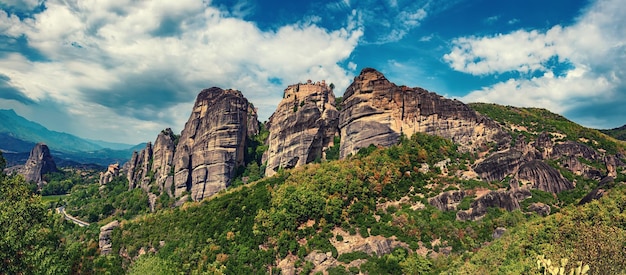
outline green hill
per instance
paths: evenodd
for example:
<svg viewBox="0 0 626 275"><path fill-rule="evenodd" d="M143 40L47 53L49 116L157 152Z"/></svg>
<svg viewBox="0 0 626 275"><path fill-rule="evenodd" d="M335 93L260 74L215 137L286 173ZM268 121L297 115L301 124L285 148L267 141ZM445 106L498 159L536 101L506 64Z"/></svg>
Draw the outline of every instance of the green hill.
<svg viewBox="0 0 626 275"><path fill-rule="evenodd" d="M563 158L546 160L551 167L576 184L574 189L554 194L535 189L530 190L532 197L521 200L519 209L510 212L498 207L488 207L483 218L465 221L456 217L459 212L474 209L480 198L492 191L507 192L512 189L509 179L487 182L471 176L475 165L498 152L488 152L484 155L457 151L457 145L444 138L418 133L410 137L403 137L398 145L385 148L371 146L344 160L323 161L289 170L281 170L274 176L228 189L202 202L185 202L182 206L173 207L175 202L161 190L150 190L158 195L154 213L149 213L148 198L140 188L125 192L127 183L122 175L104 187L92 184L76 185L64 199L71 214L95 222L85 229L66 225L59 229L61 264L73 273L147 274L157 272L195 274L278 274L282 271L298 274L313 274L325 270L330 274L540 274L535 260L542 254L556 263L563 257L570 260L569 269L581 261L591 267L590 274L605 273L615 274L626 270L626 252L623 244L626 240L625 165L617 163L613 180L599 186L599 179L571 172ZM573 157L585 167L606 174L610 170L603 165L605 157L611 154L624 155L626 145L595 130L582 127L546 110L473 103L472 108L500 123L513 137L512 146L533 142L544 132L555 142L573 142L587 147L602 158ZM112 254L99 255L99 228L113 220L121 220L120 227L111 232ZM462 191L468 194L451 209L441 210L430 201L442 193ZM550 207L550 214L545 218L529 208L536 202ZM586 204L578 205L583 196L596 191L605 197ZM507 228L502 238L493 238L496 228Z"/></svg>
<svg viewBox="0 0 626 275"><path fill-rule="evenodd" d="M599 130L602 132L617 139L624 141L626 141L626 125L622 126L617 128L604 130Z"/></svg>

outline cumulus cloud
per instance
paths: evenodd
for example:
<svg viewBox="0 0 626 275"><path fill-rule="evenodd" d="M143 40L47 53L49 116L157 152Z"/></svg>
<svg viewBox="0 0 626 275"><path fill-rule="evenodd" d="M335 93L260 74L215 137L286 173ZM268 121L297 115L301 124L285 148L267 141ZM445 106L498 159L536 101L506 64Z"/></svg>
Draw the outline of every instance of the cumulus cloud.
<svg viewBox="0 0 626 275"><path fill-rule="evenodd" d="M520 106L544 107L553 111L569 114L580 121L593 121L597 124L587 126L604 127L626 122L626 112L616 112L600 123L580 110L588 110L592 104L606 108L603 103L624 104L626 95L626 72L622 69L626 61L626 20L623 16L626 12L626 8L621 1L611 0L594 2L570 27L557 25L545 31L535 30L520 30L509 33L482 37L461 37L454 40L452 50L443 57L454 70L474 75L514 76L504 81L470 93L461 99L470 102L476 101L491 102ZM564 66L569 68L560 73ZM555 67L554 60L558 63Z"/></svg>
<svg viewBox="0 0 626 275"><path fill-rule="evenodd" d="M127 142L149 139L163 127L182 128L195 97L201 89L213 86L238 89L261 110L261 117L269 117L279 100L284 87L279 86L271 79L280 79L287 84L310 79L327 79L339 88L348 86L350 77L338 63L349 57L363 33L353 22L346 22L346 26L335 30L327 30L316 25L313 20L285 25L274 30L262 31L254 24L197 0L163 1L101 0L45 1L46 9L30 18L21 19L0 9L0 30L10 39L26 38L28 47L39 52L43 59L33 58L20 52L11 52L0 56L0 64L4 76L1 89L12 89L14 97L22 96L19 101L36 103L53 102L71 113L74 120L67 123L87 123L88 127L80 128L74 133L85 137ZM240 17L245 8L239 6L236 13Z"/></svg>

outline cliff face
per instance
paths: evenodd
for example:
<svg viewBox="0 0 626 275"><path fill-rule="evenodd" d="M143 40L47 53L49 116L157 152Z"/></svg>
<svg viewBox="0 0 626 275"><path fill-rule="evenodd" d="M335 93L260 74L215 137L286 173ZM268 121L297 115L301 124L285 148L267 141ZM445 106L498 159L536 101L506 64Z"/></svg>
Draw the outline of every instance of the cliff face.
<svg viewBox="0 0 626 275"><path fill-rule="evenodd" d="M99 182L100 185L105 185L112 181L113 179L119 175L120 168L118 163L114 164L112 164L108 166L107 171L103 172L100 173L100 177Z"/></svg>
<svg viewBox="0 0 626 275"><path fill-rule="evenodd" d="M183 130L173 157L175 196L180 197L185 191L189 191L193 200L200 200L214 194L228 186L238 166L244 165L244 156L245 144L248 131L248 115L250 104L238 90L224 90L214 87L203 91L198 95L190 117Z"/></svg>
<svg viewBox="0 0 626 275"><path fill-rule="evenodd" d="M134 152L131 158L125 165L125 169L127 173L127 177L129 184L129 190L140 187L147 191L149 188L148 186L150 182L149 172L151 168L150 165L150 161L152 158L153 151L151 142L148 142L145 148L138 152Z"/></svg>
<svg viewBox="0 0 626 275"><path fill-rule="evenodd" d="M53 158L47 145L43 143L38 143L33 148L30 153L29 157L24 166L20 172L24 177L27 182L33 182L38 184L40 189L44 183L42 177L43 174L59 171L58 170L55 163Z"/></svg>
<svg viewBox="0 0 626 275"><path fill-rule="evenodd" d="M327 148L333 145L333 137L337 134L339 113L335 107L335 97L331 89L323 82L291 85L284 92L284 97L270 118L266 126L269 131L269 136L267 142L268 148L263 157L263 164L267 161L266 176L272 176L280 168L291 168L309 163L315 160L325 158L324 153Z"/></svg>
<svg viewBox="0 0 626 275"><path fill-rule="evenodd" d="M372 144L387 146L395 144L399 141L400 135L404 134L409 137L418 131L448 138L460 144L463 150L473 150L485 145L490 142L495 142L502 146L507 146L511 138L495 122L480 115L461 102L445 98L420 88L410 88L403 86L397 86L389 81L379 72L374 69L366 68L361 73L345 91L339 122L339 126L341 133L341 145L340 154L342 158Z"/></svg>
<svg viewBox="0 0 626 275"><path fill-rule="evenodd" d="M173 161L175 149L175 143L176 137L170 128L167 128L159 133L153 147L153 155L151 171L154 173L154 178L158 187L161 192L165 191L171 198L173 195L172 191L173 181Z"/></svg>

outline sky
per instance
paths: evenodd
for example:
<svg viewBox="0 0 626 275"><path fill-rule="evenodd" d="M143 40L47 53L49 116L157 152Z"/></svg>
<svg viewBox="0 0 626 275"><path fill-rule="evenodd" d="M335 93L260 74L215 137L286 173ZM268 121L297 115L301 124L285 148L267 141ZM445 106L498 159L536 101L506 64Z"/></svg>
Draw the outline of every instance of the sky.
<svg viewBox="0 0 626 275"><path fill-rule="evenodd" d="M374 67L396 84L422 88L465 102L490 102L512 106L545 108L587 127L606 129L626 125L626 1L622 0L442 0L341 0L337 1L215 0L139 1L127 0L0 0L0 109L14 109L17 113L50 129L92 139L133 144L154 140L159 131L168 127L179 133L188 119L196 96L202 89L216 86L240 90L259 110L260 121L266 120L276 108L286 86L311 79L335 84L335 95L341 96L354 77L365 67Z"/></svg>

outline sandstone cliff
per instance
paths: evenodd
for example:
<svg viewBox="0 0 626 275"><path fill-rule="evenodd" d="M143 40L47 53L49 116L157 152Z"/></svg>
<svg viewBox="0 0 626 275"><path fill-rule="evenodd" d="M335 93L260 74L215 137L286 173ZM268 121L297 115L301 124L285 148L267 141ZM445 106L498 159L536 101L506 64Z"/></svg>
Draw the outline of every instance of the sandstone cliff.
<svg viewBox="0 0 626 275"><path fill-rule="evenodd" d="M238 90L224 90L214 87L200 92L194 105L191 115L180 136L175 135L172 130L168 128L160 132L154 143L148 142L145 148L138 152L134 152L130 160L124 165L130 189L142 187L146 192L154 191L153 186L158 188L159 193L165 193L172 197L180 197L186 192L190 192L192 200L199 200L212 195L225 188L229 185L237 167L244 165L244 155L246 142L249 136L258 134L259 128L257 117L257 111ZM151 196L151 202L156 200L156 196Z"/></svg>
<svg viewBox="0 0 626 275"><path fill-rule="evenodd" d="M142 187L145 191L149 190L148 184L150 183L150 179L149 175L150 169L150 161L152 158L153 151L151 142L148 142L145 148L138 152L134 152L131 158L125 165L125 169L127 172L127 177L129 184L129 190L135 188Z"/></svg>
<svg viewBox="0 0 626 275"><path fill-rule="evenodd" d="M112 164L108 166L107 171L103 172L100 173L100 177L99 182L100 185L105 185L112 181L113 179L119 175L120 168L118 163L114 164Z"/></svg>
<svg viewBox="0 0 626 275"><path fill-rule="evenodd" d="M309 163L315 160L324 158L324 151L333 144L333 138L338 132L338 123L339 113L335 107L335 97L332 90L323 82L292 85L285 89L283 98L269 120L266 126L269 131L269 136L267 142L268 148L263 157L263 164L267 161L266 176L272 176L280 168L291 168Z"/></svg>
<svg viewBox="0 0 626 275"><path fill-rule="evenodd" d="M173 161L175 149L176 137L170 128L167 128L159 133L155 141L153 148L153 155L151 171L153 172L155 180L160 192L166 192L171 198L173 195L172 191L173 181L173 174L174 172Z"/></svg>
<svg viewBox="0 0 626 275"><path fill-rule="evenodd" d="M197 97L190 117L181 134L180 140L176 147L173 159L174 167L174 175L175 197L181 196L185 191L189 191L193 200L201 200L214 194L230 185L236 168L244 164L244 156L245 144L248 132L249 112L249 103L239 90L224 90L214 87L202 91Z"/></svg>
<svg viewBox="0 0 626 275"><path fill-rule="evenodd" d="M461 145L462 150L472 150L488 144L494 142L504 147L508 146L510 138L495 122L477 113L461 102L445 98L420 88L409 88L405 86L397 86L386 79L384 75L374 69L366 68L361 73L345 91L339 122L339 126L341 133L341 145L340 154L342 158L372 144L387 146L395 144L399 141L400 135L404 134L409 137L416 132L423 132L448 138Z"/></svg>
<svg viewBox="0 0 626 275"><path fill-rule="evenodd" d="M37 183L39 188L43 187L44 182L42 178L42 174L50 173L58 171L55 163L53 158L47 145L43 143L38 143L33 148L30 153L30 155L24 166L19 173L22 174L27 182L32 182Z"/></svg>

